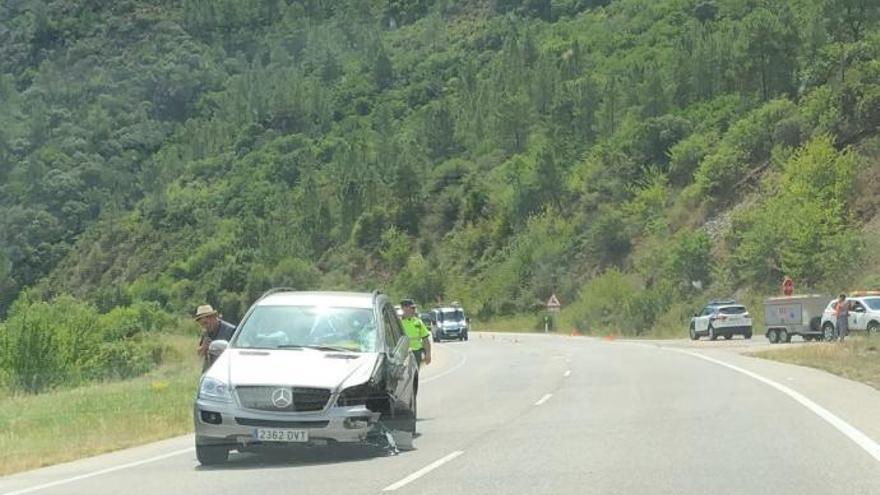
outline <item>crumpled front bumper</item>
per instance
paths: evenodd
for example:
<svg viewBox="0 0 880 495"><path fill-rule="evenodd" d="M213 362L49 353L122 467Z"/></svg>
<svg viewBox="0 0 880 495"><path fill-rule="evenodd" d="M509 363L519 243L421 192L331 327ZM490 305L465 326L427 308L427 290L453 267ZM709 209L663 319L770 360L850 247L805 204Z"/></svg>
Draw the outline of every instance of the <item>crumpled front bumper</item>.
<svg viewBox="0 0 880 495"><path fill-rule="evenodd" d="M371 411L364 406L332 407L320 412L310 413L279 413L244 409L234 402L218 402L198 399L194 402L193 417L197 442L201 444L251 445L260 443L255 438L256 428L276 428L300 430L307 430L309 440L305 443L295 443L291 445L325 445L329 443L362 443L366 441L368 434L375 428L381 413Z"/></svg>

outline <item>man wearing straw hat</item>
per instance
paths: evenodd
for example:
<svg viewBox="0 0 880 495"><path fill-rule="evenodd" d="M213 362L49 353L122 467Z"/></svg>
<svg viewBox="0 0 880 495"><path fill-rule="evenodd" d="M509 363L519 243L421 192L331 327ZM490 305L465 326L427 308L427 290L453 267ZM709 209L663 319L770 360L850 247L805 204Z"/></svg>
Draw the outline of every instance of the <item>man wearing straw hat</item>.
<svg viewBox="0 0 880 495"><path fill-rule="evenodd" d="M203 366L203 372L207 370L213 362L214 358L209 354L208 350L210 343L214 340L224 340L229 341L232 337L236 327L233 325L221 319L217 311L209 304L199 305L196 312L195 319L202 328L201 336L197 350L198 354L204 359Z"/></svg>

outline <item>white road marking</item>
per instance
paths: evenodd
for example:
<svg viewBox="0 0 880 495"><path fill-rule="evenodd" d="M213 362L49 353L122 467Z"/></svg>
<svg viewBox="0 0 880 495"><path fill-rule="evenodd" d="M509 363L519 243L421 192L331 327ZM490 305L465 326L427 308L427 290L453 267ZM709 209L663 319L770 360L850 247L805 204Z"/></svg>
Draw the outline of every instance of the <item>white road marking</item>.
<svg viewBox="0 0 880 495"><path fill-rule="evenodd" d="M448 455L415 472L399 481L383 489L383 491L394 491L414 481L435 469L451 461L462 454L463 454L463 451L455 451Z"/></svg>
<svg viewBox="0 0 880 495"><path fill-rule="evenodd" d="M695 352L669 348L663 348L667 350L687 354L736 371L761 382L787 395L827 422L846 436L873 457L876 461L880 462L880 445L867 435L831 412L819 405L800 393L786 386L740 367Z"/></svg>
<svg viewBox="0 0 880 495"><path fill-rule="evenodd" d="M569 377L571 374L571 370L567 370L566 372L565 370L564 377Z"/></svg>
<svg viewBox="0 0 880 495"><path fill-rule="evenodd" d="M552 396L552 394L546 394L534 404L536 405L534 406L539 406L543 404L549 400Z"/></svg>
<svg viewBox="0 0 880 495"><path fill-rule="evenodd" d="M444 349L449 351L460 356L461 360L457 364L451 368L439 374L420 380L420 384L430 383L430 382L438 379L454 372L463 366L467 362L467 358L466 356L444 346Z"/></svg>
<svg viewBox="0 0 880 495"><path fill-rule="evenodd" d="M180 455L193 452L194 448L190 447L149 458L124 464L63 479L27 488L4 493L0 495L22 495L39 491L54 487L71 483L114 472L135 467Z"/></svg>

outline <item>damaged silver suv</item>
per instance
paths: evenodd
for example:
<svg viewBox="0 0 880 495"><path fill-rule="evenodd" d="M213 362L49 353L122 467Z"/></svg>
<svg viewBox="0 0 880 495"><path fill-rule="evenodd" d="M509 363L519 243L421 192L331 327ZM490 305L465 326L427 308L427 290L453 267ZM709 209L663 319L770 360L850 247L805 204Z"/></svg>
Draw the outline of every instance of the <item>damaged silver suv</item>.
<svg viewBox="0 0 880 495"><path fill-rule="evenodd" d="M248 310L230 342L212 341L209 352L220 356L201 378L193 410L197 459L203 464L225 463L231 449L243 451L265 446L320 445L369 442L371 437L383 437L389 429L415 433L418 384L418 369L393 307L382 293L298 292L276 289L265 294Z"/></svg>

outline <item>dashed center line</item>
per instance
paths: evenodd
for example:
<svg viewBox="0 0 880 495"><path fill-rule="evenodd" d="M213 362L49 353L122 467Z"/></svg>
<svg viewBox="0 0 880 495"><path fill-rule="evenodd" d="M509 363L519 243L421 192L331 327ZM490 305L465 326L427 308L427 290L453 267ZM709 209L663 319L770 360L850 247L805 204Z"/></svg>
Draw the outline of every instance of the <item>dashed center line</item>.
<svg viewBox="0 0 880 495"><path fill-rule="evenodd" d="M394 491L412 482L445 464L451 461L462 454L463 454L463 451L456 451L444 457L415 472L399 481L383 489L383 491Z"/></svg>
<svg viewBox="0 0 880 495"><path fill-rule="evenodd" d="M552 396L552 394L546 394L534 404L536 405L534 406L539 406L543 404L549 400Z"/></svg>

